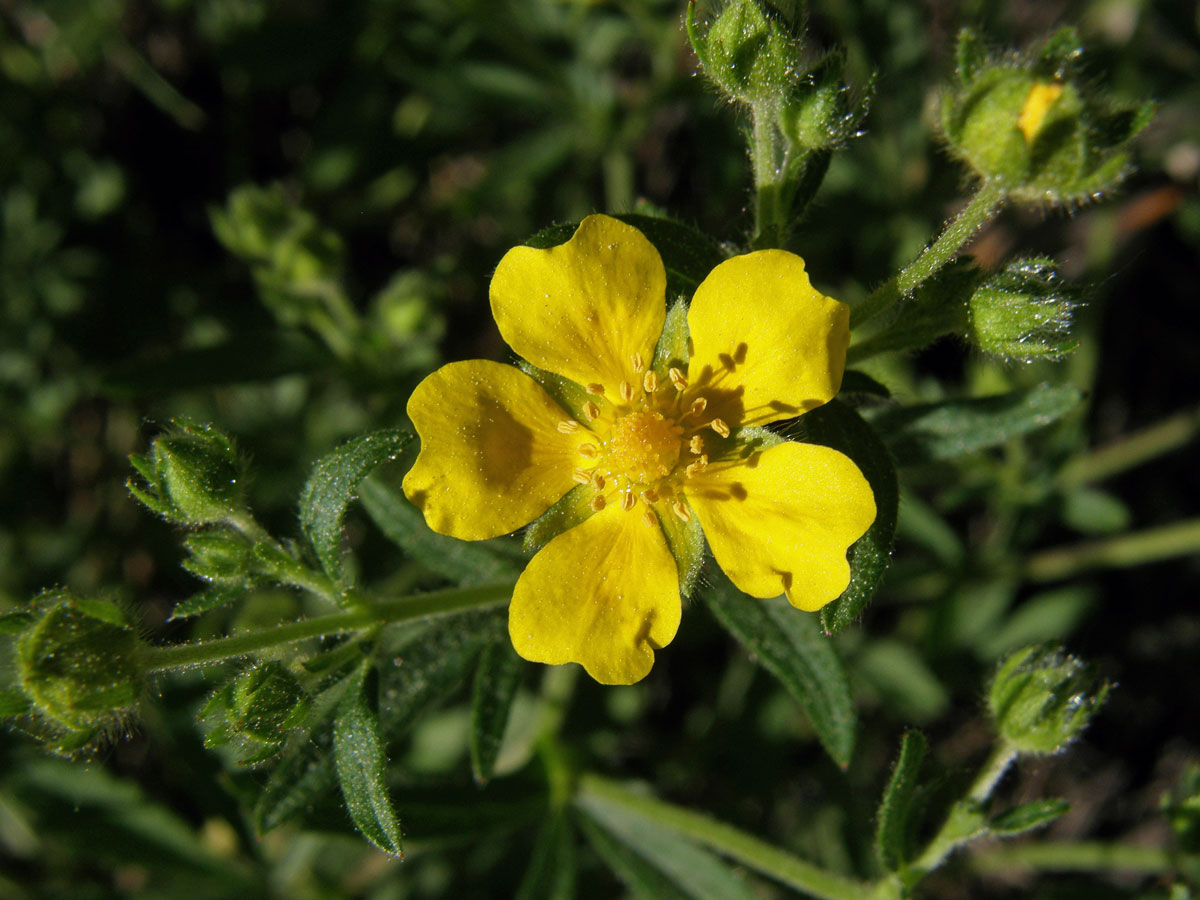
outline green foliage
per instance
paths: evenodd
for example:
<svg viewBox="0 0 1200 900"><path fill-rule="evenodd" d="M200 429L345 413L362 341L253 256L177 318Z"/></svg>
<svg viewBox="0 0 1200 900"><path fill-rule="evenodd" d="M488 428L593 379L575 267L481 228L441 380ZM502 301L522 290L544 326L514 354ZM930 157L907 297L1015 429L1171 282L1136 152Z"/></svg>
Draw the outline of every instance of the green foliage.
<svg viewBox="0 0 1200 900"><path fill-rule="evenodd" d="M231 440L210 425L202 425L183 418L176 418L165 433L154 439L146 456L131 455L130 462L144 481L141 485L131 478L127 483L128 490L150 510L173 522L191 525L209 524L236 518L244 507L243 467Z"/></svg>
<svg viewBox="0 0 1200 900"><path fill-rule="evenodd" d="M919 731L907 731L904 736L900 751L876 814L875 848L877 856L887 870L896 871L909 861L912 851L911 845L914 834L914 803L919 783L918 778L927 750L927 742Z"/></svg>
<svg viewBox="0 0 1200 900"><path fill-rule="evenodd" d="M843 668L831 641L812 618L797 615L785 599L759 600L740 593L722 575L717 585L702 593L702 597L720 623L745 646L755 660L773 674L803 708L824 747L834 761L844 768L849 764L854 748L857 723L849 688Z"/></svg>
<svg viewBox="0 0 1200 900"><path fill-rule="evenodd" d="M309 711L309 700L305 690L296 677L287 667L277 661L267 661L237 675L214 692L200 715L213 724L205 740L206 746L214 747L232 744L237 762L242 765L261 763L275 755L288 739L292 729L303 723Z"/></svg>
<svg viewBox="0 0 1200 900"><path fill-rule="evenodd" d="M515 695L525 669L525 664L506 641L498 640L484 647L475 674L472 693L470 747L472 769L475 780L482 785L493 777L495 765L509 720Z"/></svg>

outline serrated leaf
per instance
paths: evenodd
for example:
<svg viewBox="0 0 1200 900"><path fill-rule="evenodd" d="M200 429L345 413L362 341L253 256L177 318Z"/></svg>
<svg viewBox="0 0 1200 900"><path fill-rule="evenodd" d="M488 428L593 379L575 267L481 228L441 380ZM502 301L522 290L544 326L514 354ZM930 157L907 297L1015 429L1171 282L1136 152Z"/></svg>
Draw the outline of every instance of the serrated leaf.
<svg viewBox="0 0 1200 900"><path fill-rule="evenodd" d="M917 777L927 749L926 740L920 732L914 730L905 733L897 760L877 811L876 852L882 864L890 871L896 871L908 861L914 831L911 816L913 801L918 784Z"/></svg>
<svg viewBox="0 0 1200 900"><path fill-rule="evenodd" d="M849 548L850 582L844 593L821 611L821 622L827 632L834 633L857 621L873 597L890 562L898 516L899 491L895 467L891 456L874 429L854 410L837 399L809 412L799 419L796 427L810 441L839 450L855 462L871 486L876 506L876 517L869 530Z"/></svg>
<svg viewBox="0 0 1200 900"><path fill-rule="evenodd" d="M989 819L987 826L989 832L994 835L1004 837L1014 836L1050 824L1070 810L1070 803L1058 798L1050 798L1026 803L997 814Z"/></svg>
<svg viewBox="0 0 1200 900"><path fill-rule="evenodd" d="M496 541L468 542L436 534L429 528L420 512L381 474L367 476L359 485L359 496L363 509L383 534L415 560L431 571L460 586L469 586L515 579L520 572L520 565L516 558L517 548L514 543L510 549Z"/></svg>
<svg viewBox="0 0 1200 900"><path fill-rule="evenodd" d="M376 847L386 853L399 857L403 856L400 824L387 787L387 759L378 717L367 693L368 678L374 671L370 661L366 661L351 677L350 684L340 703L333 725L333 752L338 777L348 812L357 829Z"/></svg>
<svg viewBox="0 0 1200 900"><path fill-rule="evenodd" d="M632 890L654 900L674 896L703 900L754 900L759 895L729 865L709 851L626 810L590 798L582 803L585 814L602 836L597 842L595 832L589 831L588 838ZM604 842L605 835L613 840Z"/></svg>
<svg viewBox="0 0 1200 900"><path fill-rule="evenodd" d="M178 603L171 612L170 620L184 619L197 616L209 611L229 604L245 596L247 592L246 589L217 587L201 592Z"/></svg>
<svg viewBox="0 0 1200 900"><path fill-rule="evenodd" d="M487 782L492 776L514 699L524 671L524 662L513 650L511 644L505 637L484 647L474 678L471 706L471 728L469 744L474 779L481 784Z"/></svg>
<svg viewBox="0 0 1200 900"><path fill-rule="evenodd" d="M722 574L714 586L701 594L718 621L742 643L754 659L776 677L804 709L825 749L839 766L848 766L854 747L856 728L855 710L845 673L831 641L822 631L817 617L794 608L782 597L763 601L741 593Z"/></svg>
<svg viewBox="0 0 1200 900"><path fill-rule="evenodd" d="M344 585L346 580L342 551L342 523L347 507L356 498L359 485L369 472L380 464L396 457L414 436L400 429L388 429L353 439L318 461L303 491L300 502L301 525L326 573L335 581Z"/></svg>
<svg viewBox="0 0 1200 900"><path fill-rule="evenodd" d="M386 630L380 640L381 664L379 690L379 714L384 735L391 741L399 737L426 708L442 700L460 686L478 655L486 645L507 637L504 611L472 612L440 619L412 639L411 632L398 625Z"/></svg>
<svg viewBox="0 0 1200 900"><path fill-rule="evenodd" d="M985 449L1044 427L1063 417L1079 404L1082 395L1074 387L1044 384L1026 391L1018 391L995 396L894 408L880 411L869 417L900 464L921 464L945 461Z"/></svg>
<svg viewBox="0 0 1200 900"><path fill-rule="evenodd" d="M514 900L572 900L576 895L576 872L577 868L574 837L570 823L565 814L557 813L546 820L539 833L529 865L518 888Z"/></svg>

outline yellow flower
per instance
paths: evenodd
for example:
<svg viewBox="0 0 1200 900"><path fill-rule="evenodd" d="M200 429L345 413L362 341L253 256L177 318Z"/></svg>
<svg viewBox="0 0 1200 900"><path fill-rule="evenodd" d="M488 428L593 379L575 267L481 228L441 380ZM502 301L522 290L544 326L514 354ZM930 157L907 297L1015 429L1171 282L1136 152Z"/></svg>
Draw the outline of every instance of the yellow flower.
<svg viewBox="0 0 1200 900"><path fill-rule="evenodd" d="M740 590L759 598L786 594L792 605L810 612L837 598L850 581L846 550L874 522L875 506L871 488L850 458L823 446L784 441L756 426L799 415L832 399L840 385L848 340L848 308L812 289L801 258L781 250L761 251L723 261L698 287L687 312L688 351L655 355L666 319L666 272L657 250L638 230L613 218L597 215L585 219L568 243L546 250L518 246L503 257L490 284L491 309L503 338L517 354L550 376L561 406L535 378L514 367L481 360L450 363L428 377L415 389L407 408L423 445L403 489L435 532L473 541L506 534L534 520L562 498L581 509L583 520L554 537L533 557L515 587L509 613L509 634L519 655L551 665L578 661L597 682L631 684L649 673L655 651L673 640L681 617L681 574L671 548L699 525L717 562Z"/></svg>

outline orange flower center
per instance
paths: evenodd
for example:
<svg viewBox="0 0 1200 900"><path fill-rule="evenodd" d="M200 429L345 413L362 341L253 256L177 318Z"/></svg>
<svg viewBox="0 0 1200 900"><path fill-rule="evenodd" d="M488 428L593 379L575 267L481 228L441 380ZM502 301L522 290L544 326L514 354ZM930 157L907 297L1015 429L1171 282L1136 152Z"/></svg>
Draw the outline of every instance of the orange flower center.
<svg viewBox="0 0 1200 900"><path fill-rule="evenodd" d="M643 409L618 417L614 423L606 445L607 453L605 464L614 479L623 476L632 484L646 486L671 474L678 462L683 445L681 439L684 429L672 419L668 419L660 412Z"/></svg>

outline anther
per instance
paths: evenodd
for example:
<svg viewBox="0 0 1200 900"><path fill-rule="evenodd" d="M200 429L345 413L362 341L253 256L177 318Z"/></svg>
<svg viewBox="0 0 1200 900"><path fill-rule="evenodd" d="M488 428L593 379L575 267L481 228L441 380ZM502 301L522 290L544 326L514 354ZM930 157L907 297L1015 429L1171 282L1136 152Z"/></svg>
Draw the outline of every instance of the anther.
<svg viewBox="0 0 1200 900"><path fill-rule="evenodd" d="M598 455L599 449L595 444L587 443L583 443L577 449L579 454L585 457L594 458Z"/></svg>
<svg viewBox="0 0 1200 900"><path fill-rule="evenodd" d="M696 461L688 465L685 470L687 475L693 477L703 471L708 466L708 459L707 455L701 455Z"/></svg>
<svg viewBox="0 0 1200 900"><path fill-rule="evenodd" d="M592 500L590 504L591 509L596 512L603 510L606 504L605 497L602 495L597 495Z"/></svg>
<svg viewBox="0 0 1200 900"><path fill-rule="evenodd" d="M582 485L591 484L593 480L593 476L589 473L581 469L575 469L572 474L572 477L575 482Z"/></svg>
<svg viewBox="0 0 1200 900"><path fill-rule="evenodd" d="M715 432L723 438L728 438L731 432L729 427L721 418L714 418L709 424L713 431Z"/></svg>
<svg viewBox="0 0 1200 900"><path fill-rule="evenodd" d="M659 498L658 492L653 489L648 489L642 492L643 499L649 504L652 504L657 502Z"/></svg>
<svg viewBox="0 0 1200 900"><path fill-rule="evenodd" d="M688 385L687 379L679 369L675 367L671 367L668 371L669 377L674 387L679 391L683 391Z"/></svg>
<svg viewBox="0 0 1200 900"><path fill-rule="evenodd" d="M707 398L703 397L700 397L692 402L689 411L691 415L698 415L706 409L707 403Z"/></svg>
<svg viewBox="0 0 1200 900"><path fill-rule="evenodd" d="M693 435L689 442L689 451L696 456L701 455L703 451L703 439L699 434Z"/></svg>
<svg viewBox="0 0 1200 900"><path fill-rule="evenodd" d="M621 495L621 508L625 511L629 511L633 509L636 504L637 500L636 496L631 492L626 492Z"/></svg>
<svg viewBox="0 0 1200 900"><path fill-rule="evenodd" d="M584 414L588 419L593 421L599 417L600 413L599 407L593 402L587 401L583 407Z"/></svg>
<svg viewBox="0 0 1200 900"><path fill-rule="evenodd" d="M631 362L634 373L641 373L645 368L644 360L641 354L635 352L631 358Z"/></svg>
<svg viewBox="0 0 1200 900"><path fill-rule="evenodd" d="M658 523L655 514L649 510L645 510L642 517L646 525L650 527L655 527Z"/></svg>
<svg viewBox="0 0 1200 900"><path fill-rule="evenodd" d="M563 434L571 434L580 430L582 426L577 422L573 420L562 420L557 425L557 431Z"/></svg>
<svg viewBox="0 0 1200 900"><path fill-rule="evenodd" d="M658 376L655 371L651 370L645 373L643 380L643 387L645 392L649 394L655 393L658 388Z"/></svg>
<svg viewBox="0 0 1200 900"><path fill-rule="evenodd" d="M597 396L603 396L604 392L604 388L602 384L596 383L589 383L586 388L587 393Z"/></svg>
<svg viewBox="0 0 1200 900"><path fill-rule="evenodd" d="M619 392L622 399L627 403L631 402L634 395L634 391L632 385L627 382L622 382L620 385Z"/></svg>
<svg viewBox="0 0 1200 900"><path fill-rule="evenodd" d="M603 491L606 482L602 474L594 473L589 477L589 482L594 489L598 491Z"/></svg>
<svg viewBox="0 0 1200 900"><path fill-rule="evenodd" d="M685 523L690 521L691 516L691 512L683 501L677 500L672 505L672 510L677 517Z"/></svg>

